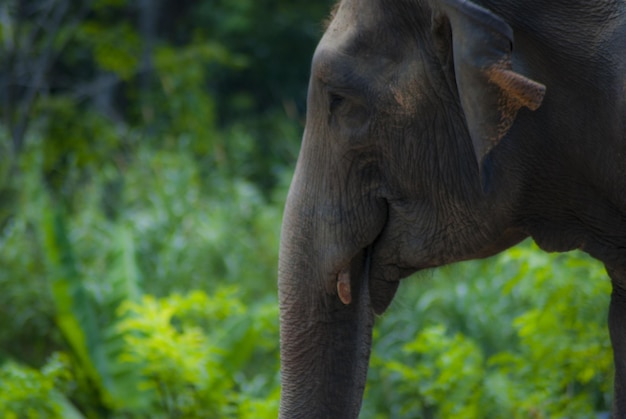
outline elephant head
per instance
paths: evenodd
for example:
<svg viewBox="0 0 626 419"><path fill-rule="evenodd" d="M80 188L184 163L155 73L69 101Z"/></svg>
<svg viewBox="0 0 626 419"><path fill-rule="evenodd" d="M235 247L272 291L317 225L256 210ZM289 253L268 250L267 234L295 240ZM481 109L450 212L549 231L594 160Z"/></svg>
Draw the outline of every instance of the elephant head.
<svg viewBox="0 0 626 419"><path fill-rule="evenodd" d="M374 316L388 308L401 278L419 270L462 260L485 257L509 247L526 236L513 222L517 189L497 186L507 175L493 176L502 168L492 162L492 154L515 149L512 127L525 124L542 102L545 87L523 74L525 57L513 54L513 30L500 16L467 0L416 1L344 0L339 3L314 55L308 94L307 120L301 149L285 210L281 239L279 270L282 375L281 418L349 418L358 416L366 378Z"/></svg>

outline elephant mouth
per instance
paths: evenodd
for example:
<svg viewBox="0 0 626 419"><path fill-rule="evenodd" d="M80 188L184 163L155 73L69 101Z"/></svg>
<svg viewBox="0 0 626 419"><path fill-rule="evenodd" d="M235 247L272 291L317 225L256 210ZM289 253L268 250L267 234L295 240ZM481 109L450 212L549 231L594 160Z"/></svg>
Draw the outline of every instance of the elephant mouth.
<svg viewBox="0 0 626 419"><path fill-rule="evenodd" d="M370 304L374 312L378 315L382 314L386 310L393 299L399 285L399 280L402 276L404 270L396 267L392 267L372 266L374 246L370 245L362 250L346 265L338 272L336 279L336 290L339 300L345 305L350 305L352 301L353 290L360 286L365 285L369 287Z"/></svg>

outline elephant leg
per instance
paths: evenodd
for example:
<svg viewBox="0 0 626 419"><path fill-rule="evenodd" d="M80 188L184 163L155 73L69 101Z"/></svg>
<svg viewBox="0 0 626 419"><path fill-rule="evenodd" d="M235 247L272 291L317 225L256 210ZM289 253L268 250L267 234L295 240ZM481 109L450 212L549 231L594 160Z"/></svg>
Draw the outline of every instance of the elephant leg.
<svg viewBox="0 0 626 419"><path fill-rule="evenodd" d="M610 336L614 353L615 374L614 389L614 410L613 417L617 419L626 418L626 270L622 269L618 270L613 270L607 267L607 270L611 278L613 290L611 295L611 299L609 313L609 328Z"/></svg>

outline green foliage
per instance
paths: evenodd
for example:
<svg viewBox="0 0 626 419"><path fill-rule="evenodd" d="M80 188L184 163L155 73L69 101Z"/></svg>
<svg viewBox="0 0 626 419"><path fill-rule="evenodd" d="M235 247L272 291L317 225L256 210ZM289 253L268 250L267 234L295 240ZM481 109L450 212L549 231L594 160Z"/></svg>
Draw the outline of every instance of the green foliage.
<svg viewBox="0 0 626 419"><path fill-rule="evenodd" d="M125 369L135 371L140 378L133 386L125 388L127 398L111 400L109 395L96 394L90 402L108 403L108 410L111 417L200 418L210 417L231 418L276 418L278 411L277 355L278 331L276 301L270 300L246 308L239 298L236 288L220 288L212 297L198 290L185 295L173 294L166 298L159 299L146 295L137 302L127 301L118 308L117 332L124 336L124 344L114 361ZM75 379L70 372L71 368L79 369L80 373L90 372L82 359L73 359L56 355L40 372L11 362L0 368L0 381L8 385L0 396L0 412L5 417L23 417L78 418L82 417L64 395L73 396L84 389L79 377ZM110 385L128 384L128 378L121 373L110 377ZM100 413L88 406L81 406L91 411L89 417L100 417ZM129 400L129 396L140 396L144 403L139 404Z"/></svg>
<svg viewBox="0 0 626 419"><path fill-rule="evenodd" d="M156 402L152 410L162 408L166 417L217 417L222 415L229 404L225 394L233 385L224 378L228 376L221 366L216 348L212 347L203 331L187 321L184 316L180 316L180 308L168 301L157 301L147 295L140 304L129 304L121 308L130 314L120 325L121 330L127 334L126 354L119 360L138 368L144 378L141 386L158 395L152 397ZM184 307L196 303L178 299ZM178 328L173 324L174 316L177 316ZM198 307L186 307L194 310Z"/></svg>
<svg viewBox="0 0 626 419"><path fill-rule="evenodd" d="M187 418L194 410L199 417L218 413L222 417L254 417L254 410L264 409L274 417L277 408L278 334L276 296L257 298L261 291L273 286L280 210L277 205L269 205L254 186L242 180L228 185L216 181L208 196L195 161L189 154L169 151L154 152L146 149L126 171L126 187L119 196L118 215L112 222L101 200L108 173L94 174L89 182L82 181L80 193L61 205L46 197L51 193L33 174L26 175L19 196L24 198L24 210L14 215L2 238L12 249L0 253L10 267L36 272L24 263L40 262L41 284L27 289L38 277L2 275L8 290L32 292L34 300L42 294L49 299L47 328L16 341L16 320L9 311L3 321L7 341L18 347L46 346L50 328L58 333L56 343L69 351L76 387L66 395L90 417L109 415L164 417L180 414ZM33 141L20 162L34 170L44 164L43 151ZM156 392L148 377L166 383L171 399ZM245 293L221 286L238 283L237 278L249 278ZM159 301L143 293L152 290L169 296ZM239 296L253 296L258 304L244 304ZM199 290L183 297L174 293L195 288ZM232 240L233 231L246 240Z"/></svg>
<svg viewBox="0 0 626 419"><path fill-rule="evenodd" d="M480 395L483 382L483 354L475 343L460 334L448 337L443 326L431 326L419 334L417 338L403 347L403 351L411 361L411 366L395 361L391 361L382 367L388 368L390 373L397 373L402 381L398 389L413 397L406 398L404 404L395 407L402 417L434 417L457 418L481 417ZM454 403L441 403L445 400L454 400Z"/></svg>
<svg viewBox="0 0 626 419"><path fill-rule="evenodd" d="M95 62L100 69L117 74L123 80L128 80L134 75L139 64L139 60L141 49L140 45L141 41L135 29L127 21L114 26L100 22L88 21L81 28L82 33L79 35L93 43L93 56Z"/></svg>
<svg viewBox="0 0 626 419"><path fill-rule="evenodd" d="M57 352L50 358L45 366L40 371L12 362L7 362L0 366L0 383L2 383L2 390L0 394L0 416L9 419L35 419L43 417L54 419L79 419L83 417L64 396L73 378L69 370L69 358Z"/></svg>
<svg viewBox="0 0 626 419"><path fill-rule="evenodd" d="M442 417L587 418L598 412L610 412L610 396L612 389L612 354L606 324L610 284L601 265L583 254L549 255L526 243L487 261L464 263L437 271L432 278L423 278L424 283L412 283L379 326L372 360L371 387L366 397L364 417L376 417L385 410L393 417ZM456 279L464 273L470 275L465 279Z"/></svg>
<svg viewBox="0 0 626 419"><path fill-rule="evenodd" d="M140 303L128 303L121 307L121 311L129 316L120 324L120 328L127 336L126 352L120 360L140 370L143 378L141 386L151 392L150 416L161 415L165 417L241 417L238 404L245 413L253 407L265 410L270 417L277 415L275 399L265 390L260 391L262 397L255 397L245 373L252 365L248 365L254 357L261 357L272 366L277 367L277 358L266 353L269 348L275 355L277 342L276 308L272 303L272 309L255 307L251 310L256 316L246 312L233 287L217 290L213 297L197 291L184 296L174 294L167 298L157 300L150 296L145 296ZM243 387L247 387L247 397L243 398L236 392ZM270 334L272 341L263 342L262 337L264 333ZM272 330L258 330L259 325L271 326ZM243 348L238 353L232 348ZM275 388L276 383L272 382L270 388Z"/></svg>
<svg viewBox="0 0 626 419"><path fill-rule="evenodd" d="M601 265L590 261L588 257L558 257L557 263L551 263L551 259L544 253L521 252L517 249L509 253L508 258L519 257L520 273L508 286L533 303L532 307L517 317L512 324L519 338L519 351L504 352L493 357L490 362L510 378L511 382L508 388L510 399L521 401L519 409L543 417L585 417L601 406L608 411L610 405L606 402L612 389L612 354L606 324L610 284ZM520 381L533 384L523 389L512 384ZM546 373L545 365L550 365L550 372Z"/></svg>
<svg viewBox="0 0 626 419"><path fill-rule="evenodd" d="M110 324L99 321L93 298L89 293L78 271L73 248L69 241L65 220L59 209L43 207L42 229L44 242L42 247L46 253L49 269L49 282L55 306L55 322L85 375L88 382L99 396L104 407L111 409L133 407L141 404L142 396L136 389L134 370L115 362L123 337L114 329L115 321ZM128 254L128 249L123 247L121 257L122 261L114 264L123 266L121 274L110 278L107 284L110 288L100 305L104 315L122 301L131 300L137 294L132 262L133 254ZM111 269L112 274L116 274L116 269ZM124 238L123 232L118 236Z"/></svg>

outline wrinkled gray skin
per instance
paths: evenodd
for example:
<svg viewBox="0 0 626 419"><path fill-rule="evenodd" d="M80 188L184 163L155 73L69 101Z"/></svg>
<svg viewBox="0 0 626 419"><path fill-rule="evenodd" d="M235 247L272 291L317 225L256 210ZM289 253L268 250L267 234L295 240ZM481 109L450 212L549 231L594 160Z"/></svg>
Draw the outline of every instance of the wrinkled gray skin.
<svg viewBox="0 0 626 419"><path fill-rule="evenodd" d="M495 254L530 236L546 251L584 250L605 264L613 283L609 323L616 364L615 416L626 417L626 2L614 0L535 0L466 2L459 0L342 0L315 53L309 89L307 122L300 154L285 210L280 253L279 280L282 374L281 418L357 418L366 378L374 316L387 308L401 279L414 271Z"/></svg>

